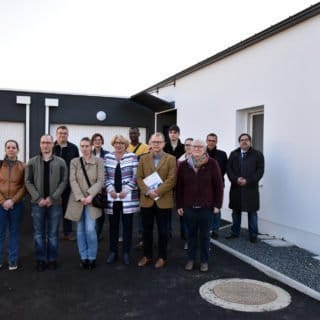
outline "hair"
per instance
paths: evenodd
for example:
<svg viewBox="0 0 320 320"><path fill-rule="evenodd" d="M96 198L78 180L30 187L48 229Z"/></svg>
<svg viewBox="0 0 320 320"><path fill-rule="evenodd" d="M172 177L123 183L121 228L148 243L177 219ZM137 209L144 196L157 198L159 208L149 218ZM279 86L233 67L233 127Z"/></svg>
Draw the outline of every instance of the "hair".
<svg viewBox="0 0 320 320"><path fill-rule="evenodd" d="M125 145L126 150L129 145L129 140L123 136L119 134L116 135L111 139L111 142L110 142L113 147L114 145L116 140L120 140L119 141L124 143Z"/></svg>
<svg viewBox="0 0 320 320"><path fill-rule="evenodd" d="M18 151L19 151L19 145L17 141L12 139L10 139L6 141L5 144L5 148L6 148L8 143L14 143L15 144Z"/></svg>
<svg viewBox="0 0 320 320"><path fill-rule="evenodd" d="M217 140L218 138L217 134L213 133L209 133L206 138L208 140L209 137L215 137Z"/></svg>
<svg viewBox="0 0 320 320"><path fill-rule="evenodd" d="M240 141L243 136L247 136L250 142L251 142L252 138L251 138L250 134L246 133L242 133L242 135L241 133L238 139L239 143Z"/></svg>
<svg viewBox="0 0 320 320"><path fill-rule="evenodd" d="M205 149L206 145L206 144L204 140L200 139L194 139L193 142L193 144L197 144L195 143L202 145Z"/></svg>
<svg viewBox="0 0 320 320"><path fill-rule="evenodd" d="M59 129L63 130L67 130L67 132L69 132L68 127L64 125L61 125L57 127L56 132L57 133Z"/></svg>
<svg viewBox="0 0 320 320"><path fill-rule="evenodd" d="M195 139L191 138L186 138L184 142L185 144L186 142L187 141L193 141Z"/></svg>
<svg viewBox="0 0 320 320"><path fill-rule="evenodd" d="M42 136L41 134L40 140L40 142L42 138L45 137L49 137L53 143L54 139L50 134L43 134Z"/></svg>
<svg viewBox="0 0 320 320"><path fill-rule="evenodd" d="M80 144L82 141L86 141L90 143L88 144L91 144L91 141L89 137L84 137L80 140Z"/></svg>
<svg viewBox="0 0 320 320"><path fill-rule="evenodd" d="M178 127L175 123L174 125L171 125L168 130L168 132L172 131L176 131L176 132L180 133L180 130L179 125Z"/></svg>
<svg viewBox="0 0 320 320"><path fill-rule="evenodd" d="M130 127L129 131L132 130L136 130L139 134L140 132L140 131L139 127Z"/></svg>
<svg viewBox="0 0 320 320"><path fill-rule="evenodd" d="M163 141L164 142L165 141L165 137L164 137L163 133L159 132L154 132L156 133L152 134L149 140L149 145L150 143L152 138L155 137L160 137Z"/></svg>
<svg viewBox="0 0 320 320"><path fill-rule="evenodd" d="M91 139L91 143L93 146L94 140L98 137L100 137L102 141L102 144L104 144L104 136L103 138L102 134L98 133L96 133L92 135Z"/></svg>

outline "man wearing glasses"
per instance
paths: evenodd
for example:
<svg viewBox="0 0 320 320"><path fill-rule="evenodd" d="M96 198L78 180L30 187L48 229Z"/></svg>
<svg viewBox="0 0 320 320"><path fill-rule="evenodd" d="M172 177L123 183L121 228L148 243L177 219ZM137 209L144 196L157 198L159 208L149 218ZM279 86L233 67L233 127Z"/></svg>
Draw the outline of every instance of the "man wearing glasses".
<svg viewBox="0 0 320 320"><path fill-rule="evenodd" d="M149 142L152 148L150 153L143 156L140 160L137 171L137 182L140 189L140 203L142 216L143 228L144 256L137 265L142 267L152 263L153 255L153 228L155 218L158 230L158 257L155 264L155 268L161 268L166 264L167 256L167 252L169 217L174 204L173 197L173 189L175 184L176 164L176 158L173 156L164 152L163 150L165 143L164 137L162 133L154 133L151 137ZM149 177L156 172L162 182L155 186L148 186L145 179Z"/></svg>

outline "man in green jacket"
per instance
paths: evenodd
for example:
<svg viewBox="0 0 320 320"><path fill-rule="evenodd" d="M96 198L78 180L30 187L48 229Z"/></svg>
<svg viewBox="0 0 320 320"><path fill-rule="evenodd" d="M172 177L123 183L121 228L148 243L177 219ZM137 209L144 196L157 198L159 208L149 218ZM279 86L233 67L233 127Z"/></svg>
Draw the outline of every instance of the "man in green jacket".
<svg viewBox="0 0 320 320"><path fill-rule="evenodd" d="M68 176L65 161L59 157L53 155L53 138L49 135L43 135L40 139L40 154L30 159L26 167L25 176L25 185L31 196L32 210L36 256L37 263L36 266L37 271L43 271L47 268L53 269L57 269L57 262L58 236L59 223L62 214L61 195L66 187Z"/></svg>

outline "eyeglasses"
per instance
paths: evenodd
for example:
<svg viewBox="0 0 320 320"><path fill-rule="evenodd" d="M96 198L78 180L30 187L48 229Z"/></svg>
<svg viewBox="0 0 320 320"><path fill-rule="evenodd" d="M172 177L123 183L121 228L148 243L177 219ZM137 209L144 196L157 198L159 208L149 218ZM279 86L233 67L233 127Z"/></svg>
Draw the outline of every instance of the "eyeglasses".
<svg viewBox="0 0 320 320"><path fill-rule="evenodd" d="M116 141L113 143L116 145L125 145L125 143L124 142Z"/></svg>
<svg viewBox="0 0 320 320"><path fill-rule="evenodd" d="M185 147L192 147L192 144L185 144Z"/></svg>
<svg viewBox="0 0 320 320"><path fill-rule="evenodd" d="M192 145L192 148L197 149L201 149L205 147L202 145Z"/></svg>
<svg viewBox="0 0 320 320"><path fill-rule="evenodd" d="M152 144L159 144L163 143L163 141L151 141Z"/></svg>
<svg viewBox="0 0 320 320"><path fill-rule="evenodd" d="M42 141L39 143L44 144L51 144L54 142L48 141Z"/></svg>
<svg viewBox="0 0 320 320"><path fill-rule="evenodd" d="M207 142L215 142L216 144L217 140L207 140Z"/></svg>

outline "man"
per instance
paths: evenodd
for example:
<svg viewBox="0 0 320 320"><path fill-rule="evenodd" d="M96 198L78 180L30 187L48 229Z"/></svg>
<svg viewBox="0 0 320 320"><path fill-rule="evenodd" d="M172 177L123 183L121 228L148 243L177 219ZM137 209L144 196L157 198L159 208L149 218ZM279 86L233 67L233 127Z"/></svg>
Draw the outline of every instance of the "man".
<svg viewBox="0 0 320 320"><path fill-rule="evenodd" d="M218 163L223 181L224 183L224 176L226 172L227 160L227 155L224 151L217 149L217 145L218 139L217 135L214 133L209 133L207 136L206 140L207 146L207 153L211 158L215 159ZM213 214L212 228L211 233L211 238L216 239L218 239L219 235L218 232L219 232L221 216L221 212L219 209L219 212Z"/></svg>
<svg viewBox="0 0 320 320"><path fill-rule="evenodd" d="M154 133L149 140L152 147L152 151L148 154L144 155L140 160L137 171L137 182L140 189L140 203L142 216L143 226L144 257L139 261L138 266L142 267L152 262L153 254L153 226L155 218L158 227L159 251L158 258L155 264L155 268L161 268L166 264L167 256L167 251L169 218L173 204L173 190L175 182L176 164L176 160L173 156L163 152L164 144L164 137L162 133ZM155 173L159 175L162 181L160 184L147 185L144 179Z"/></svg>
<svg viewBox="0 0 320 320"><path fill-rule="evenodd" d="M149 153L149 146L139 141L140 133L139 128L137 127L132 127L129 129L129 133L130 143L127 149L127 152L131 152L135 154L139 160L143 154ZM139 211L138 214L138 243L135 248L142 248L143 244L143 229L141 211Z"/></svg>
<svg viewBox="0 0 320 320"><path fill-rule="evenodd" d="M61 200L61 196L66 186L68 178L68 171L65 162L60 158L53 155L53 138L49 135L43 135L40 139L40 154L30 159L26 167L25 178L25 185L31 196L33 225L34 229L34 237L37 263L36 266L37 271L44 271L47 267L55 270L57 267L58 233L59 223L62 213Z"/></svg>
<svg viewBox="0 0 320 320"><path fill-rule="evenodd" d="M70 163L73 158L79 157L78 147L72 143L68 141L68 137L69 133L67 127L62 125L56 129L56 139L53 150L53 154L62 158L65 160L69 172L70 167ZM69 178L67 184L67 185L62 195L63 224L63 239L73 241L76 239L72 232L72 221L65 219L64 216L66 211L69 198L71 190L69 182Z"/></svg>
<svg viewBox="0 0 320 320"><path fill-rule="evenodd" d="M229 207L233 210L232 214L233 224L231 228L231 234L225 238L230 239L239 237L241 225L241 212L243 211L248 212L248 220L249 238L252 243L256 243L258 234L258 223L257 212L259 209L259 188L258 184L264 173L264 158L262 153L256 150L251 147L251 135L244 133L239 136L239 141L240 147L232 152L231 152L227 166L227 174L231 182L230 197L230 202Z"/></svg>
<svg viewBox="0 0 320 320"><path fill-rule="evenodd" d="M182 144L179 138L180 136L180 128L176 125L171 125L168 130L169 140L166 144L163 150L163 151L172 155L177 159L181 157L185 152L184 148L184 144Z"/></svg>

